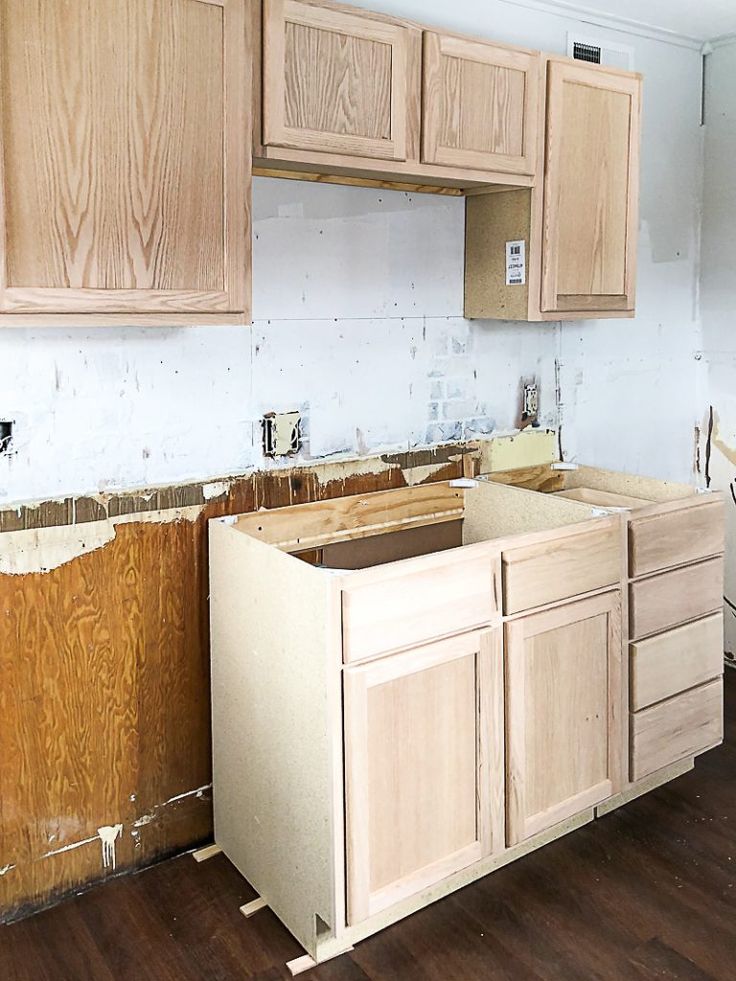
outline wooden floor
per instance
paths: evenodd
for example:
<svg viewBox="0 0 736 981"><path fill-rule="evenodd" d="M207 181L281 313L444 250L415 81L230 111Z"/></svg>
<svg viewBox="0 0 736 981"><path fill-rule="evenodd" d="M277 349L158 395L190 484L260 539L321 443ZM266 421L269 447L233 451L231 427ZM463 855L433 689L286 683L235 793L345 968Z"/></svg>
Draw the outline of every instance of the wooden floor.
<svg viewBox="0 0 736 981"><path fill-rule="evenodd" d="M727 672L727 744L700 759L694 772L441 901L358 946L354 952L302 976L323 981L443 981L641 979L736 979L736 671ZM123 877L19 923L0 928L0 980L5 981L220 981L287 979L284 963L302 951L267 909L246 921L237 908L255 895L222 854L199 865L188 854L133 876Z"/></svg>

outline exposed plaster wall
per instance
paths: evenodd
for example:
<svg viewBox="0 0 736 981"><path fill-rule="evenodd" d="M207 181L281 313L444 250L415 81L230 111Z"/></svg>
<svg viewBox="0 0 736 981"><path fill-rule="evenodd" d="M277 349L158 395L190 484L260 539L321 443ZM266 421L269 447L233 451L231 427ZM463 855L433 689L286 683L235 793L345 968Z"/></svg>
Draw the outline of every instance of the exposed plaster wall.
<svg viewBox="0 0 736 981"><path fill-rule="evenodd" d="M729 502L727 513L726 594L726 646L732 657L736 654L736 511L736 186L734 180L734 161L736 157L736 43L718 47L708 58L706 112L706 133L703 256L701 303L703 326L703 363L707 372L708 391L713 413L704 423L701 456L707 464L710 486L726 491Z"/></svg>
<svg viewBox="0 0 736 981"><path fill-rule="evenodd" d="M636 320L548 326L469 322L462 320L463 202L459 199L256 179L254 191L254 328L15 330L0 335L0 418L16 420L15 455L0 458L0 502L150 485L243 472L262 463L258 420L264 411L300 408L306 417L307 454L314 456L396 449L512 428L516 421L520 375L540 377L543 424L555 426L561 403L564 447L568 458L686 480L691 476L694 426L703 408L698 402L696 296L701 159L698 123L699 57L696 50L595 28L566 17L534 11L499 0L365 0L368 6L517 44L563 53L569 28L635 47L635 68L646 75L639 314Z"/></svg>

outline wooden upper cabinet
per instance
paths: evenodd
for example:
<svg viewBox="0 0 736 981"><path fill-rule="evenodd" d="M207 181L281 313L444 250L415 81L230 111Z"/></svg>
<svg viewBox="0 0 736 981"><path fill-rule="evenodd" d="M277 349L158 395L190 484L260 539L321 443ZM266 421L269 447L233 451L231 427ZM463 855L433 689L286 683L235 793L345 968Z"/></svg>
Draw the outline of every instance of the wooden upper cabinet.
<svg viewBox="0 0 736 981"><path fill-rule="evenodd" d="M294 0L265 0L263 10L263 139L264 145L398 161L407 159L407 70L409 31L406 27L369 14Z"/></svg>
<svg viewBox="0 0 736 981"><path fill-rule="evenodd" d="M507 843L512 846L610 797L620 789L622 760L621 621L620 595L617 591L520 618L506 625Z"/></svg>
<svg viewBox="0 0 736 981"><path fill-rule="evenodd" d="M42 3L19 0L0 0L0 293L0 322L72 322L87 313L94 322L153 323L250 321L250 152L247 136L250 117L250 32L246 30L245 0L61 0Z"/></svg>
<svg viewBox="0 0 736 981"><path fill-rule="evenodd" d="M544 198L542 288L541 311L563 314L568 311L634 311L635 297L640 117L640 78L567 62L549 61L548 80L546 163Z"/></svg>
<svg viewBox="0 0 736 981"><path fill-rule="evenodd" d="M423 100L422 159L424 163L455 167L530 175L536 172L540 54L529 51L517 50L489 43L425 32L423 60Z"/></svg>

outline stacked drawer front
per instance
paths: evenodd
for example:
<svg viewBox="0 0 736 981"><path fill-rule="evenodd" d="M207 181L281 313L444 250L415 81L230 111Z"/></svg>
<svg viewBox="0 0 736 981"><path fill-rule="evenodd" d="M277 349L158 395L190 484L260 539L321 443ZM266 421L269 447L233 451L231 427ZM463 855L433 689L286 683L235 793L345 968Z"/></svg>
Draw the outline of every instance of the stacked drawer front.
<svg viewBox="0 0 736 981"><path fill-rule="evenodd" d="M629 599L631 727L631 780L638 780L671 763L711 748L722 740L723 618L722 614L724 525L723 503L719 500L711 503L693 503L678 509L632 519L629 528L629 563L631 579Z"/></svg>

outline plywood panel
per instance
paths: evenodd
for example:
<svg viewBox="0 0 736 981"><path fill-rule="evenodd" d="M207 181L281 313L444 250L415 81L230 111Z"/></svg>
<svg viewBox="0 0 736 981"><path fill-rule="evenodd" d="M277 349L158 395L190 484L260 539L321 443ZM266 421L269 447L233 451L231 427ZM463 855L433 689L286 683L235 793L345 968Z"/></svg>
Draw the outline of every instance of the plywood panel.
<svg viewBox="0 0 736 981"><path fill-rule="evenodd" d="M462 476L460 453L446 448L402 456L402 466L377 465L368 473L364 462L319 465L234 479L223 497L209 501L201 484L160 488L149 493L85 497L0 511L0 559L17 556L17 540L7 533L22 531L43 544L47 525L63 540L93 539L99 523L123 515L131 522L117 526L110 542L49 572L0 576L0 853L0 867L12 866L0 879L0 918L11 917L106 876L97 828L122 822L125 827L116 844L117 868L137 868L166 854L212 839L206 519L219 515L386 489L405 484L403 467L445 462L444 477ZM174 521L180 507L188 516Z"/></svg>

